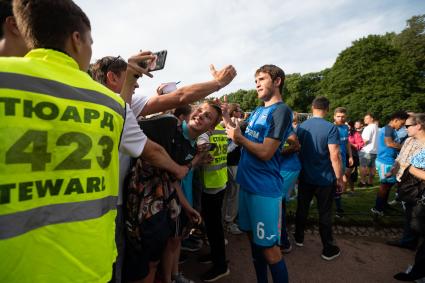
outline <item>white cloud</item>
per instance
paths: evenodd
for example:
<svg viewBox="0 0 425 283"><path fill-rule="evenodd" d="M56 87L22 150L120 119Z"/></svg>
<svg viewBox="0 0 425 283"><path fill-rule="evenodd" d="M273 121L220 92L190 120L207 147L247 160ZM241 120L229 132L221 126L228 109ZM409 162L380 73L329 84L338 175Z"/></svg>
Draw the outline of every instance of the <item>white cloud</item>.
<svg viewBox="0 0 425 283"><path fill-rule="evenodd" d="M93 48L93 60L109 55L118 55L129 57L140 49L155 51L168 49L168 56L165 70L154 73L154 79L141 78L141 92L152 93L161 82L182 80L182 85L210 80L209 64L214 63L217 69L231 63L237 68L238 76L228 87L220 91L219 95L242 88L249 89L254 87L253 74L258 67L267 63L272 63L282 67L287 73L319 71L327 67L331 67L339 53L357 39L372 34L380 34L393 31L399 32L404 28L406 20L414 15L425 13L425 2L418 0L407 1L385 0L378 1L358 0L280 0L246 1L238 0L192 0L170 1L163 0L149 1L124 0L120 1L77 1L91 20L93 37L95 42Z"/></svg>

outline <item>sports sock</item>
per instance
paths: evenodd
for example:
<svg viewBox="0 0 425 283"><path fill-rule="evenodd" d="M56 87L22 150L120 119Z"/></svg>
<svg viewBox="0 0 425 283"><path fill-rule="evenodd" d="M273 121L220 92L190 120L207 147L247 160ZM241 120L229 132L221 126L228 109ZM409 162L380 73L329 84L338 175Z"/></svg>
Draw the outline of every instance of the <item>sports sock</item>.
<svg viewBox="0 0 425 283"><path fill-rule="evenodd" d="M266 262L262 253L262 249L255 244L251 242L251 248L254 267L256 272L257 282L258 283L268 283L267 272L267 262Z"/></svg>
<svg viewBox="0 0 425 283"><path fill-rule="evenodd" d="M288 281L288 272L283 258L278 262L274 264L269 264L269 267L272 275L273 281L275 283L287 283Z"/></svg>

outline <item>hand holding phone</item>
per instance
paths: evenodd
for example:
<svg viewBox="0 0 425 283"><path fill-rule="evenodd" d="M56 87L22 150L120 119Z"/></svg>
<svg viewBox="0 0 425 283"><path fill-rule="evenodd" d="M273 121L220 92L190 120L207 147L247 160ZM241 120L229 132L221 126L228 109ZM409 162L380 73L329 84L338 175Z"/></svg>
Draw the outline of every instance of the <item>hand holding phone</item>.
<svg viewBox="0 0 425 283"><path fill-rule="evenodd" d="M154 57L154 59L149 61L143 61L139 63L139 66L143 68L148 68L149 73L150 72L160 70L164 68L167 55L167 50L161 50L163 51L156 52L152 54Z"/></svg>
<svg viewBox="0 0 425 283"><path fill-rule="evenodd" d="M126 75L130 78L135 77L133 78L137 79L143 75L145 75L149 77L153 77L146 68L141 67L140 64L142 62L148 62L152 61L155 57L153 55L150 51L138 51L140 52L128 58ZM129 82L130 84L134 84L134 82Z"/></svg>
<svg viewBox="0 0 425 283"><path fill-rule="evenodd" d="M215 143L204 143L199 145L198 146L198 151L201 152L206 152L213 151L217 146L217 144Z"/></svg>

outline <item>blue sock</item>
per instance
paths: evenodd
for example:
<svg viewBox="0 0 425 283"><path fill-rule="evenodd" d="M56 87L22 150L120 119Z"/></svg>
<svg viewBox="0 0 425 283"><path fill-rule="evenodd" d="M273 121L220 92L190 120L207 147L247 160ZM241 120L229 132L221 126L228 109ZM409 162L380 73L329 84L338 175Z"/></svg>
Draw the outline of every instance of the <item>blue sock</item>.
<svg viewBox="0 0 425 283"><path fill-rule="evenodd" d="M256 272L257 282L260 283L268 283L267 272L267 262L266 262L262 253L262 249L255 244L251 242L251 248L254 267Z"/></svg>
<svg viewBox="0 0 425 283"><path fill-rule="evenodd" d="M288 272L283 258L278 262L274 264L269 264L269 267L272 275L273 281L275 283L287 283L289 279L288 278Z"/></svg>

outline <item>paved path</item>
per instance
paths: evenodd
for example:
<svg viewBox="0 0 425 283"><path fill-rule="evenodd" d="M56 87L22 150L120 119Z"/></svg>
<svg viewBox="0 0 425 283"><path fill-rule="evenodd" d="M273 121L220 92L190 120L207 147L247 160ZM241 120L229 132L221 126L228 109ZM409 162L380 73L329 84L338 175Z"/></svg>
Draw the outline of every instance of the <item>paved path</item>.
<svg viewBox="0 0 425 283"><path fill-rule="evenodd" d="M336 239L341 251L341 256L330 262L321 259L321 243L318 235L314 231L306 235L304 247L295 247L290 254L284 256L288 269L290 282L345 282L378 283L399 282L391 278L396 272L404 271L413 261L415 252L385 245L386 238L353 236L348 234L336 235ZM230 262L231 275L215 282L222 283L234 282L239 283L246 283L255 282L255 272L252 265L248 241L244 235L236 236L228 235L229 243L227 247L227 255ZM194 253L182 267L185 274L193 280L200 283L199 276L209 267L196 262L196 253ZM207 252L206 247L200 252Z"/></svg>

